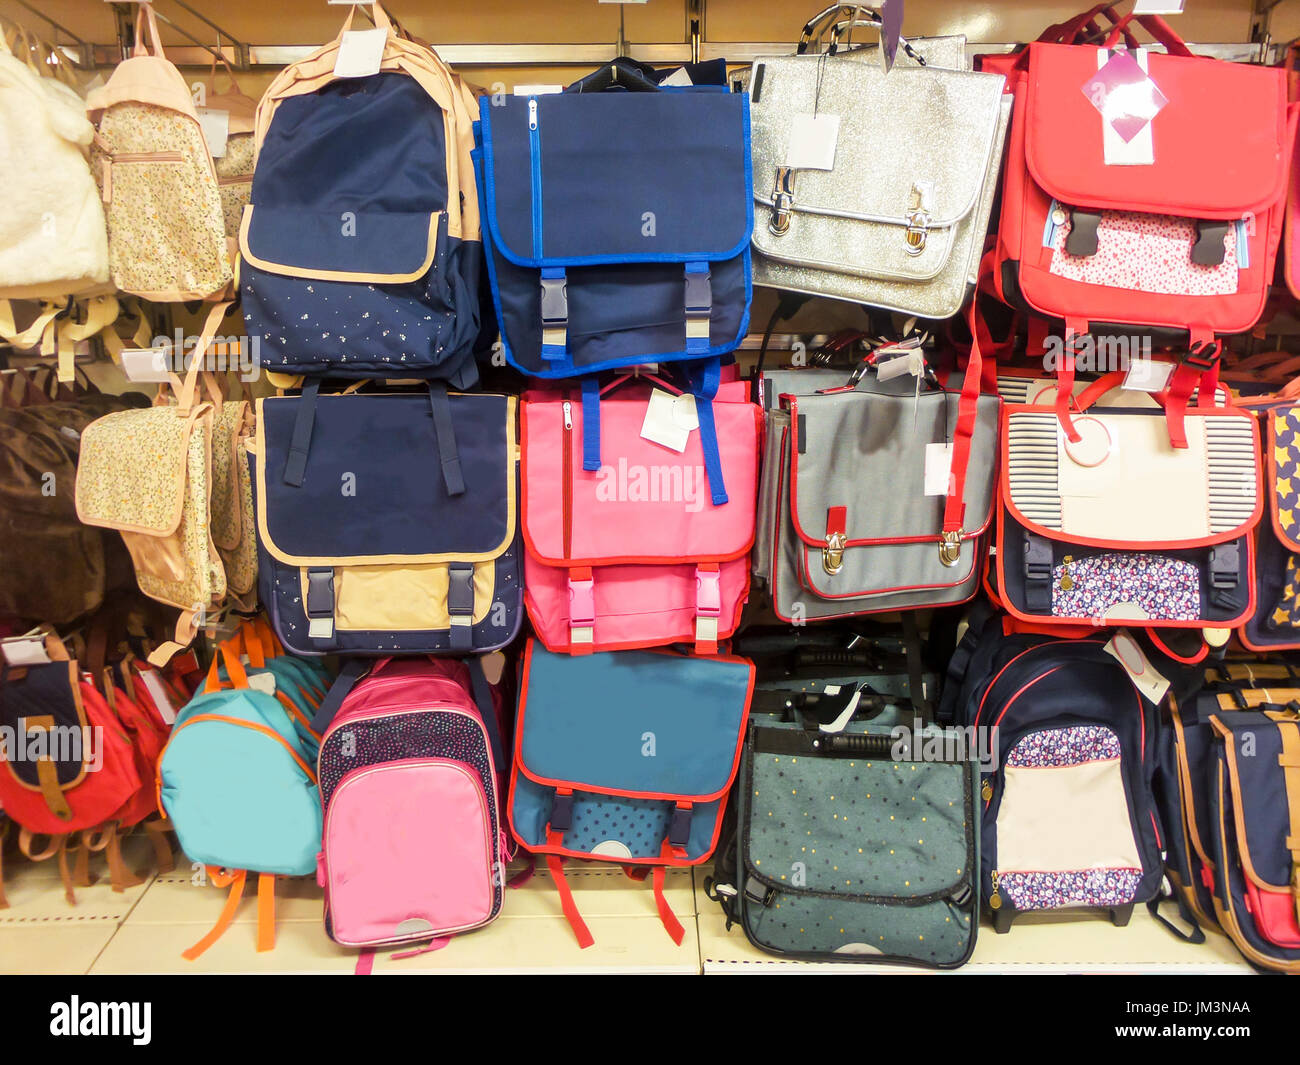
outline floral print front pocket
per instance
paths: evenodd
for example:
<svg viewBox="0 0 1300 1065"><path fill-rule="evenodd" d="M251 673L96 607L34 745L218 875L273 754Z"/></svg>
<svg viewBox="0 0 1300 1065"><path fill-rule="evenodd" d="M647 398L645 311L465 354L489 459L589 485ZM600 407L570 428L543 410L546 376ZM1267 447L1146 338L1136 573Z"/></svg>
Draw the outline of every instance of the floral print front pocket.
<svg viewBox="0 0 1300 1065"><path fill-rule="evenodd" d="M1101 620L1130 620L1195 621L1201 618L1201 575L1197 566L1189 561L1166 556L1137 553L1110 553L1081 557L1066 556L1053 570L1052 593L1052 616Z"/></svg>

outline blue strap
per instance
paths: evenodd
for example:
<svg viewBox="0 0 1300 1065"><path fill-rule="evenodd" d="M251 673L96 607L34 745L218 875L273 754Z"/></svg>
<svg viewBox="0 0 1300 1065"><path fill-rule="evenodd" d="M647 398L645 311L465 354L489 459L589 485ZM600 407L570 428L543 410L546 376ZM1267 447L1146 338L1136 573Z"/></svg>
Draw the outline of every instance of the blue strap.
<svg viewBox="0 0 1300 1065"><path fill-rule="evenodd" d="M467 658L465 663L470 675L473 698L482 718L490 743L497 772L505 772L507 765L491 688L488 683L479 657Z"/></svg>
<svg viewBox="0 0 1300 1065"><path fill-rule="evenodd" d="M600 426L600 386L598 376L592 375L582 379L583 443L583 470L588 471L598 471L601 467Z"/></svg>
<svg viewBox="0 0 1300 1065"><path fill-rule="evenodd" d="M716 506L726 504L728 500L723 475L712 401L719 388L721 363L718 357L685 368L687 379L696 398L697 413L700 429L700 437L711 494L712 503Z"/></svg>
<svg viewBox="0 0 1300 1065"><path fill-rule="evenodd" d="M311 380L304 384L295 416L290 445L283 474L284 484L299 488L305 480L305 471L314 425L316 404L320 385L320 380Z"/></svg>
<svg viewBox="0 0 1300 1065"><path fill-rule="evenodd" d="M449 399L445 385L439 382L430 382L428 386L431 412L433 418L443 478L448 495L456 497L465 493L465 484L461 467Z"/></svg>
<svg viewBox="0 0 1300 1065"><path fill-rule="evenodd" d="M370 670L372 662L362 659L352 658L344 661L336 678L321 703L311 721L311 727L318 735L322 735L338 711L345 697Z"/></svg>

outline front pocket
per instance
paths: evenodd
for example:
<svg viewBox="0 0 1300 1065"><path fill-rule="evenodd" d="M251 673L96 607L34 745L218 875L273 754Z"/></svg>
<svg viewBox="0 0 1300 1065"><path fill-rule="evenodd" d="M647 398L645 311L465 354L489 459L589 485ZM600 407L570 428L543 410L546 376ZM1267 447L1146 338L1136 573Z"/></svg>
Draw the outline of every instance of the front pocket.
<svg viewBox="0 0 1300 1065"><path fill-rule="evenodd" d="M1115 732L1101 725L1080 725L1034 731L1020 738L1007 753L1002 774L1002 796L996 816L997 838L993 877L994 898L1000 895L1017 911L1040 910L1076 906L1120 906L1132 903L1143 875L1143 865L1129 810L1120 741Z"/></svg>
<svg viewBox="0 0 1300 1065"><path fill-rule="evenodd" d="M1199 568L1193 562L1168 556L1133 553L1105 553L1078 557L1067 555L1053 570L1051 614L1055 617L1121 620L1195 621L1201 618L1201 585Z"/></svg>
<svg viewBox="0 0 1300 1065"><path fill-rule="evenodd" d="M449 609L449 566L442 564L405 566L370 565L341 567L334 569L335 601L335 628L340 631L377 632L418 632L447 630L451 624ZM474 605L470 624L477 625L486 617L492 605L496 582L495 561L474 563ZM305 603L308 569L300 569L300 587Z"/></svg>
<svg viewBox="0 0 1300 1065"><path fill-rule="evenodd" d="M1192 260L1192 250L1198 239L1197 221L1189 218L1124 211L1100 211L1096 231L1096 253L1089 255L1071 255L1065 248L1074 224L1070 209L1053 202L1044 235L1044 248L1051 248L1050 274L1073 281L1147 293L1188 296L1210 296L1237 293L1239 269L1250 265L1239 261L1238 246L1239 228L1228 222L1222 261L1215 265L1201 265Z"/></svg>
<svg viewBox="0 0 1300 1065"><path fill-rule="evenodd" d="M487 797L479 773L460 761L438 758L411 758L357 769L346 775L334 790L325 819L324 842L327 899L332 935L339 944L358 945L415 941L476 927L491 919L497 906L496 856Z"/></svg>

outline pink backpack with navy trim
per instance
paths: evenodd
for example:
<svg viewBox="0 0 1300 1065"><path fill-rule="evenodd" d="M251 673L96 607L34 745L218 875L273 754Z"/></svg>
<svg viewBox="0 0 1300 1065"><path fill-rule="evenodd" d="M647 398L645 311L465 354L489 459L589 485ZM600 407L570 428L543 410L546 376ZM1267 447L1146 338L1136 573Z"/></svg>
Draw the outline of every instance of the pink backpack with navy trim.
<svg viewBox="0 0 1300 1065"><path fill-rule="evenodd" d="M500 912L506 883L507 836L501 820L506 766L501 742L500 695L488 685L478 662L420 658L347 663L312 724L322 732L318 776L325 822L317 875L325 891L326 933L342 945L365 948L427 944L413 953L444 947L452 934L488 925ZM357 969L367 971L372 961L366 952Z"/></svg>
<svg viewBox="0 0 1300 1065"><path fill-rule="evenodd" d="M523 530L525 543L525 602L536 633L549 650L574 654L651 647L678 642L693 643L697 653L710 654L736 629L749 589L748 556L754 537L761 410L749 401L744 381L722 381L711 403L696 405L692 396L653 376L635 380L629 374L606 386L596 401L577 390L541 389L526 393L522 407ZM701 419L712 419L717 442L716 455L702 444Z"/></svg>

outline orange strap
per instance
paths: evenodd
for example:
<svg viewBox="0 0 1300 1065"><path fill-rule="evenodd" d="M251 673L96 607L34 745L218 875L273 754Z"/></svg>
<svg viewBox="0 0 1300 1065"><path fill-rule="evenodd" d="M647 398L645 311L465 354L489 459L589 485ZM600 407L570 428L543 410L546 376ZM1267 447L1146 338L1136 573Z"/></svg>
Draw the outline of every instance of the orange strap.
<svg viewBox="0 0 1300 1065"><path fill-rule="evenodd" d="M564 874L562 857L549 853L546 857L548 868L559 894L563 913L575 935L580 948L585 949L593 945L594 940L574 901L572 893Z"/></svg>
<svg viewBox="0 0 1300 1065"><path fill-rule="evenodd" d="M272 950L275 944L275 874L260 873L258 880L258 918L257 951L264 952Z"/></svg>
<svg viewBox="0 0 1300 1065"><path fill-rule="evenodd" d="M231 924L242 896L246 879L246 871L240 870L234 873L230 880L231 889L221 913L212 929L198 942L183 952L181 957L191 961L195 960L210 948L225 932ZM210 870L211 877L218 886L224 886L215 872Z"/></svg>
<svg viewBox="0 0 1300 1065"><path fill-rule="evenodd" d="M266 661L266 651L257 628L248 620L242 623L239 634L242 638L245 651L253 668L258 669L264 669Z"/></svg>

